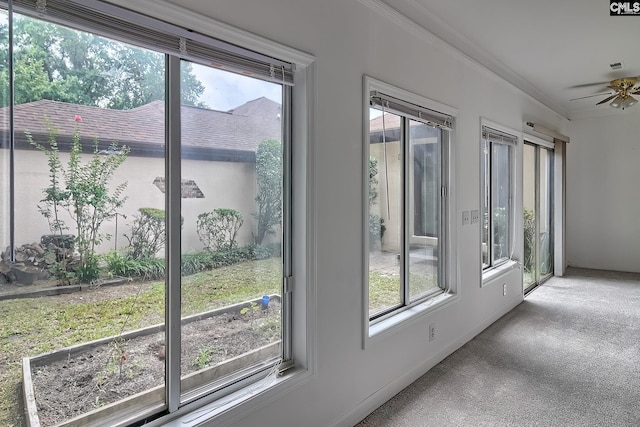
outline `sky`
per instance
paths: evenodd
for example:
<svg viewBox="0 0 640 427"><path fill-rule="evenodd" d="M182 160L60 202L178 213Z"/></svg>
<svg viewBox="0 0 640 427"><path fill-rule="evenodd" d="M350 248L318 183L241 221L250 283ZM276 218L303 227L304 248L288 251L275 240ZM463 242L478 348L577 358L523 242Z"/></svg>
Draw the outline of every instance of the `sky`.
<svg viewBox="0 0 640 427"><path fill-rule="evenodd" d="M278 103L282 103L282 86L278 84L264 81L257 79L193 63L193 71L198 80L204 85L205 90L200 98L209 108L222 111L230 110L247 102L264 96Z"/></svg>

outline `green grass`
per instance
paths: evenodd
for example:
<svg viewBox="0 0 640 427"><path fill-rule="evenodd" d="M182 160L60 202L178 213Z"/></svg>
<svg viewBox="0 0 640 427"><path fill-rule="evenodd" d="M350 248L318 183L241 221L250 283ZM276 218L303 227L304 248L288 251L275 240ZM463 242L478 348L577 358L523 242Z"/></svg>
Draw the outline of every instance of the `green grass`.
<svg viewBox="0 0 640 427"><path fill-rule="evenodd" d="M156 281L139 293L97 302L79 303L67 303L64 296L0 301L0 426L15 427L22 425L21 380L21 361L23 357L36 355L76 344L119 334L124 330L131 330L164 322L164 282ZM188 276L182 277L182 312L184 316L256 298L266 294L280 294L281 263L278 258L246 262L218 268ZM369 280L370 314L380 309L400 302L399 289L399 277L371 272ZM429 284L419 283L421 289Z"/></svg>
<svg viewBox="0 0 640 427"><path fill-rule="evenodd" d="M124 330L131 330L164 322L164 282L154 282L145 292L97 302L81 303L68 303L64 296L0 301L0 426L12 427L22 425L21 380L21 361L23 357L36 355L72 345L119 334ZM275 258L256 261L249 261L188 276L182 278L182 312L183 316L260 297L266 294L280 294L280 260Z"/></svg>

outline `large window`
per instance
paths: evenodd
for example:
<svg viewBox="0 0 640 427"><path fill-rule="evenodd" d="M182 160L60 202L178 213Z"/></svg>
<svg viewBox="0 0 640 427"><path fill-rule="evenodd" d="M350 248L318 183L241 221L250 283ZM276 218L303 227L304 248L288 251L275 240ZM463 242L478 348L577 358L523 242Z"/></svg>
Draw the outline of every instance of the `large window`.
<svg viewBox="0 0 640 427"><path fill-rule="evenodd" d="M511 258L513 251L514 228L513 215L514 204L513 197L515 175L513 170L514 166L515 146L517 142L517 136L483 125L481 141L481 212L482 262L483 270L498 266Z"/></svg>
<svg viewBox="0 0 640 427"><path fill-rule="evenodd" d="M294 366L292 324L294 293L288 286L293 276L291 249L293 230L291 119L294 64L105 4L97 11L77 2L48 0L46 5L33 1L0 2L0 85L0 297L0 426L24 423L20 397L24 392L30 424L53 425L73 420L76 425L123 425L170 415L189 404L192 408L242 390L254 391L273 385L279 372Z"/></svg>
<svg viewBox="0 0 640 427"><path fill-rule="evenodd" d="M446 274L448 236L446 227L449 141L453 117L448 112L448 108L376 81L368 80L368 135L366 139L368 165L367 172L368 199L367 203L368 271L368 318L375 324L407 308L443 294L448 285Z"/></svg>

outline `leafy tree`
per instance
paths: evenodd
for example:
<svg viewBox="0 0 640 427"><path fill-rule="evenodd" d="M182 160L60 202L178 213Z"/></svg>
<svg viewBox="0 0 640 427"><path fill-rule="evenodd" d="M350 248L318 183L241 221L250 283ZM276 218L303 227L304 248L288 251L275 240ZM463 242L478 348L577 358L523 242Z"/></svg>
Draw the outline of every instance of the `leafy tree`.
<svg viewBox="0 0 640 427"><path fill-rule="evenodd" d="M282 145L280 141L276 140L265 140L259 144L256 153L256 166L257 184L258 188L255 200L257 203L258 212L253 215L257 222L256 232L254 235L254 240L256 244L261 245L267 234L273 233L273 227L280 224L282 220L282 182L283 178L282 159Z"/></svg>
<svg viewBox="0 0 640 427"><path fill-rule="evenodd" d="M16 15L14 19L14 42L15 100L17 104L45 99L116 109L129 109L144 105L152 101L164 99L165 83L164 55L110 40L99 36L27 17ZM198 100L205 89L193 73L192 64L183 61L181 74L182 102L187 105L204 106ZM8 49L3 45L0 49L0 85L5 88L8 83ZM7 24L0 25L0 37L7 38ZM7 106L7 98L0 100L1 106Z"/></svg>

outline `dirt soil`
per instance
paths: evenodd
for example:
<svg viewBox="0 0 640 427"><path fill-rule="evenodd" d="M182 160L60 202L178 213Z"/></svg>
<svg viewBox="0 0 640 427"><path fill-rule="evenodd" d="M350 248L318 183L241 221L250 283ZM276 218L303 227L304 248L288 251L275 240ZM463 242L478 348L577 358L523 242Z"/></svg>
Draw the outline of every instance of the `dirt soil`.
<svg viewBox="0 0 640 427"><path fill-rule="evenodd" d="M52 364L33 368L32 373L39 418L42 426L51 426L105 405L164 384L164 331L126 341L114 341L109 344ZM267 310L256 308L244 313L228 313L190 323L182 327L182 353L181 376L192 373L279 340L280 303L272 300Z"/></svg>

